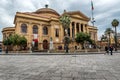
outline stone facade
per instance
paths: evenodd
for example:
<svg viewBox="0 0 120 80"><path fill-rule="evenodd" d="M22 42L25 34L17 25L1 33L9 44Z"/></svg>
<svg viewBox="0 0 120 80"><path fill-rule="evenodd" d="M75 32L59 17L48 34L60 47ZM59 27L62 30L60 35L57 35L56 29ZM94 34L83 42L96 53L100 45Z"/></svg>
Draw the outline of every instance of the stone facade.
<svg viewBox="0 0 120 80"><path fill-rule="evenodd" d="M8 27L4 28L2 32L3 34L3 40L11 34L17 34L24 35L27 39L27 46L30 47L34 44L34 46L36 46L35 44L37 44L38 51L39 50L49 49L50 38L52 38L53 42L54 49L56 49L59 47L57 46L62 46L63 49L64 45L63 47L64 30L62 26L59 21L59 19L61 15L54 10L50 8L46 7L44 8L38 9L37 11L33 12L18 12L16 13L14 21L15 27ZM91 35L91 39L97 41L97 27L89 26L88 22L90 21L90 18L89 18L85 15L79 11L72 11L70 12L64 12L67 13L69 15L70 15L71 22L70 27L68 30L69 36L74 39L76 34L79 32L83 32L87 33ZM71 47L77 46L79 44L73 43L71 43L70 46Z"/></svg>

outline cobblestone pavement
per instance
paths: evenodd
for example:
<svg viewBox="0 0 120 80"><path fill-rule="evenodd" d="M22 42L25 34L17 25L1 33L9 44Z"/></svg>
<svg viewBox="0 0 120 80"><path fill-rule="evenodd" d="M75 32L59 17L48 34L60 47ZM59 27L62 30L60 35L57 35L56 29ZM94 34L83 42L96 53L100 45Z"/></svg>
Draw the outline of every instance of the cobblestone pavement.
<svg viewBox="0 0 120 80"><path fill-rule="evenodd" d="M120 54L118 53L117 53L113 55L96 54L88 55L0 55L0 80L120 80Z"/></svg>

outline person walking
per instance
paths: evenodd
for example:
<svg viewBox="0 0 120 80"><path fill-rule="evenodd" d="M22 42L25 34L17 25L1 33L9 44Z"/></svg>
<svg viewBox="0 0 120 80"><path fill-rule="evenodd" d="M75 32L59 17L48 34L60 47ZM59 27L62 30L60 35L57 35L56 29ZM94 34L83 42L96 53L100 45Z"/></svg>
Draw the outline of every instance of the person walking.
<svg viewBox="0 0 120 80"><path fill-rule="evenodd" d="M111 46L109 47L110 53L112 56L113 54L113 47Z"/></svg>
<svg viewBox="0 0 120 80"><path fill-rule="evenodd" d="M105 54L109 54L109 51L107 46L105 46L105 52L106 50Z"/></svg>

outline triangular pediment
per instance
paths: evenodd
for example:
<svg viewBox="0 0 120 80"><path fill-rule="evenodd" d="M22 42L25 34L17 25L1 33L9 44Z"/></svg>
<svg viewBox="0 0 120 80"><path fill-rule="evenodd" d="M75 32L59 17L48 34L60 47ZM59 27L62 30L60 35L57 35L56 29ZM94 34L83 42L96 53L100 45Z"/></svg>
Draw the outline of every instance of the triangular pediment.
<svg viewBox="0 0 120 80"><path fill-rule="evenodd" d="M73 11L69 12L65 12L71 16L71 17L80 19L88 21L90 20L90 18L86 16L86 15L79 11Z"/></svg>

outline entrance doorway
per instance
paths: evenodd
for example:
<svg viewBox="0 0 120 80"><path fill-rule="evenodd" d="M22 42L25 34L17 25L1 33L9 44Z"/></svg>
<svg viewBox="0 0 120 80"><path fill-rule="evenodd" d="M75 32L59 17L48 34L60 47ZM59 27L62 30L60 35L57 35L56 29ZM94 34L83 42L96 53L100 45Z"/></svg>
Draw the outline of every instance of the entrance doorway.
<svg viewBox="0 0 120 80"><path fill-rule="evenodd" d="M47 40L43 40L43 49L46 50L48 49L48 41Z"/></svg>
<svg viewBox="0 0 120 80"><path fill-rule="evenodd" d="M32 42L33 48L33 50L38 50L38 39L33 39L33 44Z"/></svg>

